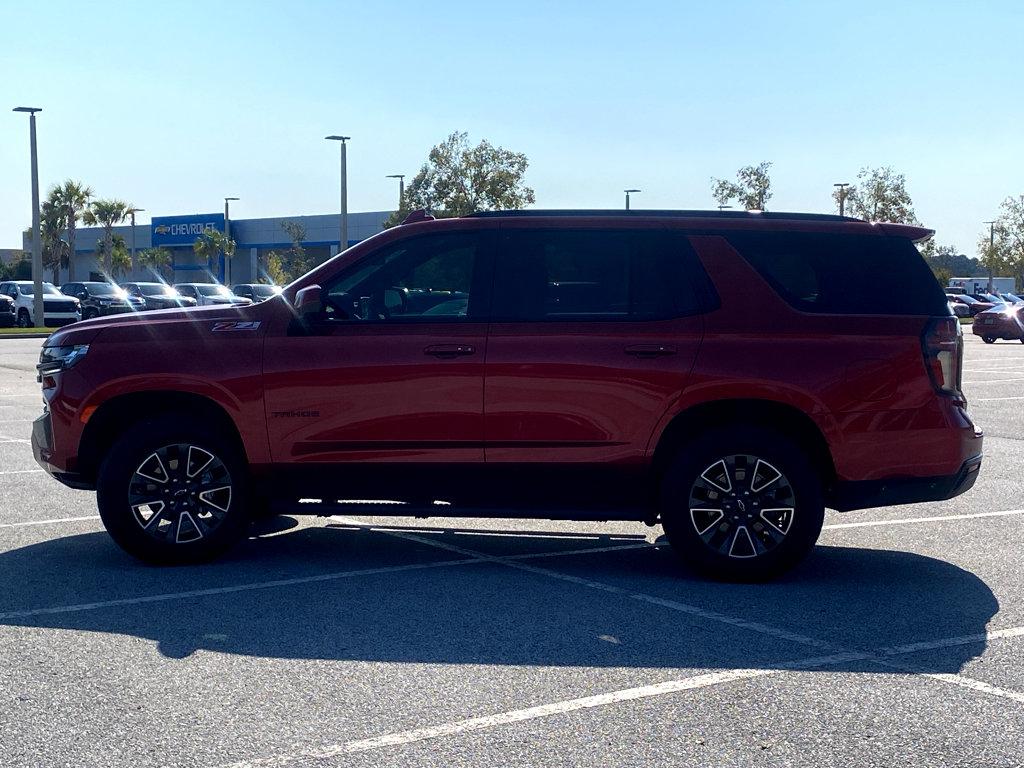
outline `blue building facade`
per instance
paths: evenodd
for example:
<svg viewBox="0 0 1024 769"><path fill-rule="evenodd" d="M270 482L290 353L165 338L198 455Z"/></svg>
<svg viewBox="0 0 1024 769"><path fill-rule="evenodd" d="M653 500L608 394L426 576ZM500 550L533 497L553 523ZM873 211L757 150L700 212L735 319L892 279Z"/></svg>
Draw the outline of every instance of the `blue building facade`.
<svg viewBox="0 0 1024 769"><path fill-rule="evenodd" d="M237 243L234 257L224 262L223 279L226 283L260 282L268 252L285 250L292 245L292 238L285 226L294 224L304 233L302 244L307 253L319 262L339 253L340 222L338 213L246 219L232 219L227 223L231 238ZM196 257L192 245L204 229L225 230L224 213L213 213L153 217L149 224L123 225L113 228L114 234L122 237L130 250L134 244L137 252L155 246L162 246L171 252L174 270L171 282L205 282L222 279L219 262L209 263ZM76 280L103 279L99 251L105 233L101 227L76 228L74 275ZM382 231L384 222L392 211L352 212L348 216L349 246ZM140 265L127 274L115 276L119 282L154 279L152 273ZM31 252L31 238L25 237L23 244L24 251ZM66 281L68 270L62 269L60 281ZM46 270L46 278L50 279L52 271Z"/></svg>

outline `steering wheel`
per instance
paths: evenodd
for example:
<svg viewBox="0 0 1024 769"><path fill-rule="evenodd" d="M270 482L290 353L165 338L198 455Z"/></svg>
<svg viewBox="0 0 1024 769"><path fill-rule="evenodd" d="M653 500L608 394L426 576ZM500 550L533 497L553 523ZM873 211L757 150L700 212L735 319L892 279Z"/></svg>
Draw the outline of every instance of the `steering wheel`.
<svg viewBox="0 0 1024 769"><path fill-rule="evenodd" d="M406 293L406 289L396 286L391 286L373 295L370 299L369 313L371 318L382 320L389 320L393 313L392 308L388 306L386 299L388 292L394 292L399 297L400 301L399 308L395 308L398 314L402 315L406 314L408 307L408 301Z"/></svg>

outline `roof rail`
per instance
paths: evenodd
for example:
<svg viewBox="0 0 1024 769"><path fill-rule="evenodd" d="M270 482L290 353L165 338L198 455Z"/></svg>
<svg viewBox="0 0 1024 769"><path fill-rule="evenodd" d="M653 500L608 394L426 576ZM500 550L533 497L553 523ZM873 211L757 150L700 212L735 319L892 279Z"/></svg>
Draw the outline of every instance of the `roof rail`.
<svg viewBox="0 0 1024 769"><path fill-rule="evenodd" d="M849 222L864 222L859 218L827 214L790 212L699 210L587 209L517 209L511 210L477 211L467 216L475 218L504 217L565 217L569 216L590 217L657 217L680 218L748 219L795 220Z"/></svg>
<svg viewBox="0 0 1024 769"><path fill-rule="evenodd" d="M411 212L401 223L402 225L425 221L434 220L434 216L430 214L424 209L418 209Z"/></svg>

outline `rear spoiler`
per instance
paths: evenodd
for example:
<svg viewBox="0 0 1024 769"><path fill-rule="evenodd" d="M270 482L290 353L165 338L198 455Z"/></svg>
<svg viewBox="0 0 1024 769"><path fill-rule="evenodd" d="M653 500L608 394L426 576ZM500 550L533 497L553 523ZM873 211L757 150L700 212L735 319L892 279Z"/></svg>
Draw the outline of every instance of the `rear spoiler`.
<svg viewBox="0 0 1024 769"><path fill-rule="evenodd" d="M884 222L876 224L884 234L889 236L906 238L915 243L922 242L934 236L935 230L915 225L902 224Z"/></svg>

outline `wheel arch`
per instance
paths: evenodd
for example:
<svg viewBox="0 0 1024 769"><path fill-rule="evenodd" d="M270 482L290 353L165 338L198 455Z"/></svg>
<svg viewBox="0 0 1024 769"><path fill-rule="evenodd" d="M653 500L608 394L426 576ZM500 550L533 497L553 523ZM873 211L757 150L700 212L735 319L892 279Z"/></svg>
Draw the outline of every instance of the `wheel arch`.
<svg viewBox="0 0 1024 769"><path fill-rule="evenodd" d="M239 451L242 458L247 461L247 454L244 442L235 422L223 406L207 396L181 391L152 390L118 395L103 402L90 417L83 432L79 447L79 466L83 476L95 480L102 459L120 434L133 425L145 419L170 414L181 414L184 418L205 420L215 425L218 432L228 438Z"/></svg>
<svg viewBox="0 0 1024 769"><path fill-rule="evenodd" d="M702 433L725 426L748 425L776 430L795 440L807 450L808 456L819 474L827 497L836 477L836 471L830 446L819 426L807 413L791 405L766 399L724 399L697 404L675 415L662 431L653 453L652 468L656 478L661 478L672 459L680 448Z"/></svg>

